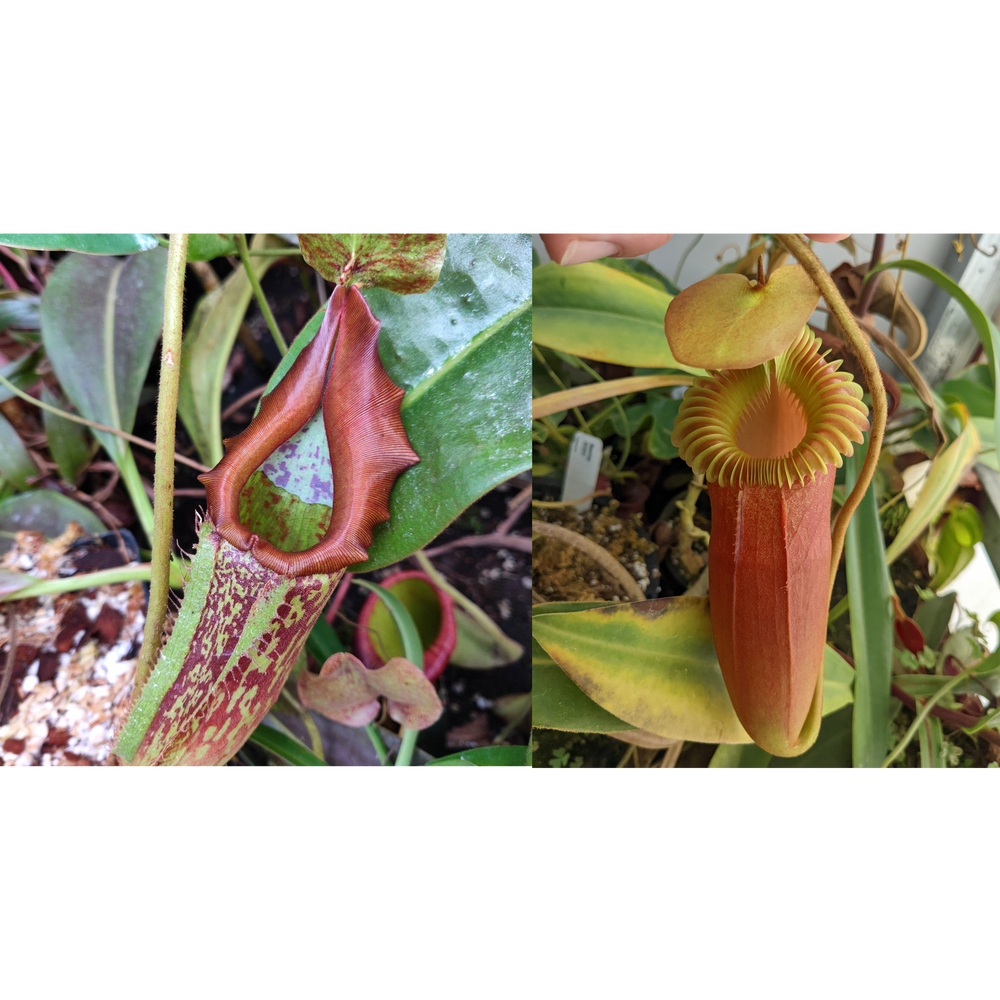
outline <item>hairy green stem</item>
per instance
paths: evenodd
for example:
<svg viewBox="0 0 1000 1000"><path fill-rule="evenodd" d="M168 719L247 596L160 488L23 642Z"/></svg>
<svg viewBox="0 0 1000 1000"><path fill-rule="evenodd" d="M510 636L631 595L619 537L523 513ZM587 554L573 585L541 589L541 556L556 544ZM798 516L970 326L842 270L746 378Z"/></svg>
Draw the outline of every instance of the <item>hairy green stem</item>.
<svg viewBox="0 0 1000 1000"><path fill-rule="evenodd" d="M832 548L829 593L832 594L838 565L843 552L848 524L870 484L880 455L887 417L887 399L879 368L871 348L829 274L804 239L796 234L775 234L811 277L839 324L864 373L872 403L871 420L868 449L856 483L838 514L832 535Z"/></svg>
<svg viewBox="0 0 1000 1000"><path fill-rule="evenodd" d="M164 298L164 321L156 429L156 449L150 592L142 645L137 663L133 698L137 697L150 673L160 648L168 604L173 536L173 506L174 458L177 406L179 390L183 325L183 295L188 238L188 234L170 234Z"/></svg>
<svg viewBox="0 0 1000 1000"><path fill-rule="evenodd" d="M269 305L265 297L258 278L250 260L245 234L238 233L233 236L241 260L259 306L271 333L280 354L284 356L288 350Z"/></svg>

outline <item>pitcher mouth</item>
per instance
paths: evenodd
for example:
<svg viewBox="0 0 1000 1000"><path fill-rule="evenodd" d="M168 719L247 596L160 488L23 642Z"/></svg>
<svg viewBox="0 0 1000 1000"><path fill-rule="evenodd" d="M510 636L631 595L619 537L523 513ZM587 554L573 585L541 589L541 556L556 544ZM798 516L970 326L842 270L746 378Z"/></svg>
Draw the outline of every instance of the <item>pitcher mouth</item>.
<svg viewBox="0 0 1000 1000"><path fill-rule="evenodd" d="M672 434L672 441L691 468L712 483L739 486L753 485L792 486L815 478L842 464L843 456L853 454L853 443L861 443L869 425L862 390L849 373L839 372L842 361L828 362L818 349L820 340L805 329L777 359L749 369L720 371L699 380L685 393Z"/></svg>

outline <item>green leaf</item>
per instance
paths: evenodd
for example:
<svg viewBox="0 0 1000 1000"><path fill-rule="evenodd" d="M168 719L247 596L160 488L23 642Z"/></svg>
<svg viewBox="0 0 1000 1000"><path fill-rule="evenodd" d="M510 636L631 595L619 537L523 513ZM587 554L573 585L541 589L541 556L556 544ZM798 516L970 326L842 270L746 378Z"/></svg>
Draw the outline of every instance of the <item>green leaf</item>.
<svg viewBox="0 0 1000 1000"><path fill-rule="evenodd" d="M847 707L825 716L815 743L804 753L796 757L774 757L753 744L747 745L720 746L712 756L712 760L708 767L709 771L849 771L851 767L851 708Z"/></svg>
<svg viewBox="0 0 1000 1000"><path fill-rule="evenodd" d="M893 630L890 603L891 586L873 479L848 527L845 548L852 643L856 674L854 689L853 759L855 767L879 767L886 755L889 743L889 704L891 683ZM846 491L853 489L867 449L867 443L855 449L855 455L844 459Z"/></svg>
<svg viewBox="0 0 1000 1000"><path fill-rule="evenodd" d="M679 450L671 442L672 428L682 401L659 393L648 393L645 401L628 407L625 412L633 434L648 422L651 427L644 443L644 450L655 458L667 460L679 456Z"/></svg>
<svg viewBox="0 0 1000 1000"><path fill-rule="evenodd" d="M60 416L48 410L42 410L42 416L47 437L49 450L63 480L72 485L76 485L83 471L89 463L93 453L90 436L84 426ZM42 401L64 410L66 405L63 399L43 384L41 396Z"/></svg>
<svg viewBox="0 0 1000 1000"><path fill-rule="evenodd" d="M527 758L528 747L520 746L485 746L462 751L452 755L428 761L424 766L527 766L529 762Z"/></svg>
<svg viewBox="0 0 1000 1000"><path fill-rule="evenodd" d="M632 274L639 280L652 287L663 290L672 296L679 294L680 289L664 275L640 258L611 258L607 257L599 259L596 263Z"/></svg>
<svg viewBox="0 0 1000 1000"><path fill-rule="evenodd" d="M4 415L0 414L0 475L20 490L30 489L31 485L27 480L40 476L40 471L32 459L18 433Z"/></svg>
<svg viewBox="0 0 1000 1000"><path fill-rule="evenodd" d="M921 768L939 768L945 766L942 753L944 741L941 720L929 715L918 730L920 761Z"/></svg>
<svg viewBox="0 0 1000 1000"><path fill-rule="evenodd" d="M40 350L34 350L0 368L0 373L18 389L25 391L38 381L37 365L43 355ZM0 385L0 402L4 402L14 397L14 393L5 385Z"/></svg>
<svg viewBox="0 0 1000 1000"><path fill-rule="evenodd" d="M539 615L533 619L533 636L544 650L587 696L613 715L636 727L663 737L709 742L750 742L731 705L713 647L707 598L676 597L628 604L620 604L574 612Z"/></svg>
<svg viewBox="0 0 1000 1000"><path fill-rule="evenodd" d="M61 386L80 414L91 420L130 432L133 428L139 397L163 323L163 303L167 250L160 248L121 260L75 254L63 259L53 271L41 299L42 337L46 352ZM106 451L120 464L128 448L121 438L104 432L94 431Z"/></svg>
<svg viewBox="0 0 1000 1000"><path fill-rule="evenodd" d="M995 407L995 393L992 388L965 376L940 383L934 388L945 402L957 401L964 404L972 416L992 421ZM975 366L985 371L986 365Z"/></svg>
<svg viewBox="0 0 1000 1000"><path fill-rule="evenodd" d="M720 744L709 762L709 768L767 768L775 758L770 754L754 744Z"/></svg>
<svg viewBox="0 0 1000 1000"><path fill-rule="evenodd" d="M480 618L471 614L457 602L453 608L456 630L456 645L449 659L450 664L469 669L489 669L516 662L523 653L522 645L510 638L485 614Z"/></svg>
<svg viewBox="0 0 1000 1000"><path fill-rule="evenodd" d="M551 262L535 269L533 302L534 324L533 336L536 343L585 358L628 366L677 369L703 376L704 370L683 365L676 361L670 351L664 332L664 317L672 296L620 270L595 263L583 264L565 268Z"/></svg>
<svg viewBox="0 0 1000 1000"><path fill-rule="evenodd" d="M577 732L620 732L636 728L613 715L586 696L569 678L533 637L532 642L532 726ZM554 602L531 606L532 619L539 615L565 613L600 607L611 606L612 602Z"/></svg>
<svg viewBox="0 0 1000 1000"><path fill-rule="evenodd" d="M915 272L932 281L954 298L962 306L980 339L989 360L994 390L1000 388L1000 331L985 313L955 281L939 269L918 260L905 259L884 262L869 269L865 279L869 280L872 275L889 267L895 267ZM1000 394L995 394L993 415L995 440L1000 443Z"/></svg>
<svg viewBox="0 0 1000 1000"><path fill-rule="evenodd" d="M198 301L183 339L178 407L178 413L205 464L214 467L223 457L221 422L222 382L235 340L253 295L246 269L241 266L237 268L216 288L206 294ZM256 277L261 278L276 259L269 257L250 257ZM281 244L277 239L258 233L251 244L254 250Z"/></svg>
<svg viewBox="0 0 1000 1000"><path fill-rule="evenodd" d="M378 595L391 616L400 637L403 654L410 662L421 668L423 667L423 646L419 632L413 618L400 598L389 590L368 580L354 579L356 584Z"/></svg>
<svg viewBox="0 0 1000 1000"><path fill-rule="evenodd" d="M188 238L187 257L188 261L209 261L221 256L236 255L238 252L232 234L189 234ZM276 245L280 246L285 244L281 241ZM261 247L253 247L257 250Z"/></svg>
<svg viewBox="0 0 1000 1000"><path fill-rule="evenodd" d="M956 593L952 592L925 602L918 608L914 615L914 620L920 628L926 643L931 649L937 649L943 639L951 618L957 597Z"/></svg>
<svg viewBox="0 0 1000 1000"><path fill-rule="evenodd" d="M449 237L446 259L439 280L429 293L404 297L379 288L365 291L365 298L381 325L379 353L390 379L407 390L400 409L404 426L421 461L397 479L389 499L390 521L376 526L368 561L351 569L365 572L400 561L431 541L476 498L530 466L530 415L529 362L531 327L530 238L517 234L458 234ZM329 524L332 478L322 420L315 417L253 474L241 505L242 523L264 535L277 521L288 534L275 543L288 550L313 544ZM321 327L321 312L304 328L271 378L270 391ZM307 461L287 462L291 452L310 456Z"/></svg>
<svg viewBox="0 0 1000 1000"><path fill-rule="evenodd" d="M444 234L297 234L304 260L326 278L337 283L354 282L365 288L380 287L399 294L423 293L429 291L438 279L445 258L446 238Z"/></svg>
<svg viewBox="0 0 1000 1000"><path fill-rule="evenodd" d="M331 656L338 652L345 652L346 650L333 628L321 616L313 627L306 641L306 650L322 665Z"/></svg>
<svg viewBox="0 0 1000 1000"><path fill-rule="evenodd" d="M28 249L57 251L64 250L93 255L124 255L151 250L159 245L157 238L150 234L73 234L0 234L0 244Z"/></svg>
<svg viewBox="0 0 1000 1000"><path fill-rule="evenodd" d="M933 555L936 569L934 576L928 585L931 590L938 591L946 586L972 561L977 543L983 540L983 525L978 512L971 504L960 504L951 510L941 529Z"/></svg>
<svg viewBox="0 0 1000 1000"><path fill-rule="evenodd" d="M822 715L826 716L853 702L854 698L853 690L855 679L855 671L837 650L827 644L824 653L824 670Z"/></svg>
<svg viewBox="0 0 1000 1000"><path fill-rule="evenodd" d="M935 458L917 500L885 553L886 560L890 565L915 541L928 525L938 517L953 494L964 472L975 459L979 451L980 438L971 419L956 439Z"/></svg>
<svg viewBox="0 0 1000 1000"><path fill-rule="evenodd" d="M325 761L316 755L297 740L265 724L260 724L249 737L250 741L278 755L290 764L300 766L327 766Z"/></svg>
<svg viewBox="0 0 1000 1000"><path fill-rule="evenodd" d="M104 533L106 529L102 522L86 507L54 490L39 489L12 496L0 502L0 551L6 551L11 545L13 540L10 536L19 531L39 531L47 538L56 538L65 530L70 521L76 521L88 534L97 535Z"/></svg>
<svg viewBox="0 0 1000 1000"><path fill-rule="evenodd" d="M0 333L10 328L21 330L38 330L40 325L39 316L39 296L33 293L12 291L0 291Z"/></svg>
<svg viewBox="0 0 1000 1000"><path fill-rule="evenodd" d="M798 757L784 758L774 757L768 767L777 768L830 768L837 767L848 768L852 766L852 722L854 710L850 705L824 717L816 741L810 749Z"/></svg>

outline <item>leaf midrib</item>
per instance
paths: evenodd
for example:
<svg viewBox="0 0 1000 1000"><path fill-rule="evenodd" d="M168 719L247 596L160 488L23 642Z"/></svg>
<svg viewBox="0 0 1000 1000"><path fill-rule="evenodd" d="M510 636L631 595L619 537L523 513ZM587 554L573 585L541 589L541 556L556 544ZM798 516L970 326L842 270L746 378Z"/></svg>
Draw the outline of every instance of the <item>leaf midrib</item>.
<svg viewBox="0 0 1000 1000"><path fill-rule="evenodd" d="M434 372L412 389L403 399L400 408L401 413L418 400L428 388L436 383L462 360L494 335L514 322L518 317L531 308L531 300L530 295L518 306L498 319L490 326L476 334L468 344L447 360Z"/></svg>

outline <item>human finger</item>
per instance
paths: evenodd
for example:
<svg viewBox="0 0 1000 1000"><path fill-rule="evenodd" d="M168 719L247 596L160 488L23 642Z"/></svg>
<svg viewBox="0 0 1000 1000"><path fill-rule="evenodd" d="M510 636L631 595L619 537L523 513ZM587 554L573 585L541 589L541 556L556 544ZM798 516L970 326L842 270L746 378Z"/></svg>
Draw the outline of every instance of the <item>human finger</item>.
<svg viewBox="0 0 1000 1000"><path fill-rule="evenodd" d="M565 266L588 262L604 257L636 257L655 249L667 242L673 234L541 234L541 238L551 259Z"/></svg>

